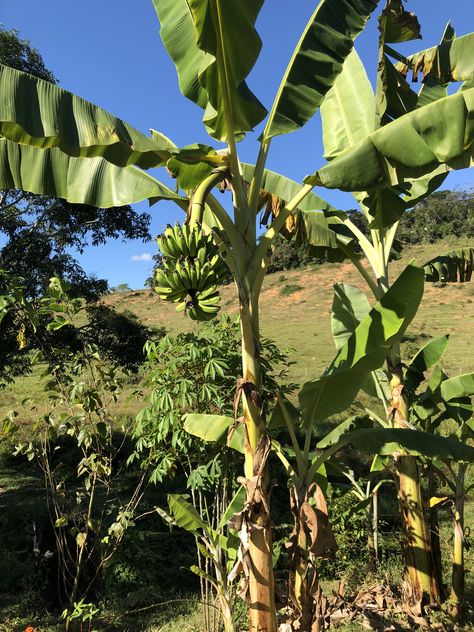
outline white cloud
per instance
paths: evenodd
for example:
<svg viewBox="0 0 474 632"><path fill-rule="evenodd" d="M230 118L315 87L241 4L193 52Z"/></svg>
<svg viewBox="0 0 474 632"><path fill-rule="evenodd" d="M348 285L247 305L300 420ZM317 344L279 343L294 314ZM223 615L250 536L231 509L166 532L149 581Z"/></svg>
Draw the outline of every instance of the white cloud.
<svg viewBox="0 0 474 632"><path fill-rule="evenodd" d="M139 262L146 261L144 262L152 261L153 257L151 253L141 253L143 254L135 255L131 256L131 261L138 262Z"/></svg>

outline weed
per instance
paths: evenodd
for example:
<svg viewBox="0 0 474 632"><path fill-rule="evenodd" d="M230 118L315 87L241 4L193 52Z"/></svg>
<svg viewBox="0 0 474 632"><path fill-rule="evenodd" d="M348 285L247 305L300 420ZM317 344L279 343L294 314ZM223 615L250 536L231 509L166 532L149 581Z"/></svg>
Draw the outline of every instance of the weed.
<svg viewBox="0 0 474 632"><path fill-rule="evenodd" d="M289 284L280 289L280 295L283 296L288 296L299 291L304 289L301 285L295 284Z"/></svg>

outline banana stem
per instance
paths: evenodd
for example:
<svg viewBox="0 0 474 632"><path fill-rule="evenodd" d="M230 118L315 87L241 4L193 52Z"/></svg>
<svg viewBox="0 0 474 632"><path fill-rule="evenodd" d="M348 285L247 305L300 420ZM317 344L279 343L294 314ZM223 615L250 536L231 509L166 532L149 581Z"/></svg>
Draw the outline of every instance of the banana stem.
<svg viewBox="0 0 474 632"><path fill-rule="evenodd" d="M465 587L464 568L464 512L465 490L464 482L467 465L466 463L459 463L456 479L456 493L454 513L454 539L453 552L452 575L452 585L450 599L453 603L455 608L455 614L458 614L464 600Z"/></svg>
<svg viewBox="0 0 474 632"><path fill-rule="evenodd" d="M215 170L206 178L203 181L198 187L193 195L190 216L190 224L193 224L197 222L202 223L202 220L207 198L214 187L225 178L228 171L227 167L220 167Z"/></svg>

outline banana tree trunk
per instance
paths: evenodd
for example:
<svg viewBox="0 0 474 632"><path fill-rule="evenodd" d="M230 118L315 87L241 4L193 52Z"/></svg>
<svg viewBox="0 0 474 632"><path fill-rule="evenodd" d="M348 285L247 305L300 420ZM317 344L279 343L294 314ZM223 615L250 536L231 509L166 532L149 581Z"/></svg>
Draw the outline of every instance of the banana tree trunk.
<svg viewBox="0 0 474 632"><path fill-rule="evenodd" d="M272 539L269 502L269 481L267 460L270 448L270 444L263 417L260 357L260 342L258 308L258 294L240 287L239 292L242 344L243 379L239 382L237 398L241 397L243 405L243 420L245 431L245 474L247 495L245 525L247 530L249 563L246 565L247 571L250 624L249 632L276 632L276 617L275 594L272 560Z"/></svg>
<svg viewBox="0 0 474 632"><path fill-rule="evenodd" d="M313 598L308 584L310 583L309 555L307 537L305 530L300 526L298 533L298 548L299 558L295 569L294 590L294 595L297 606L300 611L300 617L299 622L302 630L307 630L311 629L313 609Z"/></svg>
<svg viewBox="0 0 474 632"><path fill-rule="evenodd" d="M401 454L398 459L397 467L398 471L398 495L402 518L403 538L403 545L406 568L404 587L404 600L410 608L419 611L424 603L435 603L439 601L439 591L432 562L430 540L423 508L423 502L417 461L416 457ZM400 428L408 428L408 405L404 391L401 366L399 364L392 369L391 390L391 410L393 414L394 426Z"/></svg>
<svg viewBox="0 0 474 632"><path fill-rule="evenodd" d="M372 571L376 569L378 553L376 547L377 543L376 528L376 523L374 519L376 519L375 508L376 496L375 493L372 497L372 509L370 505L366 509L367 543L368 551L369 566Z"/></svg>
<svg viewBox="0 0 474 632"><path fill-rule="evenodd" d="M465 585L464 570L464 510L465 494L464 487L465 475L467 468L467 464L463 463L459 463L458 468L458 473L456 479L456 493L455 504L454 527L453 561L452 568L452 583L450 599L454 606L454 615L459 614L464 598Z"/></svg>
<svg viewBox="0 0 474 632"><path fill-rule="evenodd" d="M433 566L440 592L440 598L444 601L443 579L441 559L441 550L439 530L439 517L438 506L434 505L429 508L430 537L432 554ZM428 472L428 497L431 498L436 496L436 490L435 479L432 467L430 465Z"/></svg>

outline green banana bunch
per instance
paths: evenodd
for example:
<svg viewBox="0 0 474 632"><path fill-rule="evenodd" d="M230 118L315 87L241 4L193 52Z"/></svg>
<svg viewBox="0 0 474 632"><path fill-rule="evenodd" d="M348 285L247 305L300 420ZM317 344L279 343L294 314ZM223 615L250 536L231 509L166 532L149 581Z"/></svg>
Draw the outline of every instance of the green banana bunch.
<svg viewBox="0 0 474 632"><path fill-rule="evenodd" d="M176 311L185 313L194 320L211 320L220 309L219 305L220 297L217 287L219 281L225 273L225 267L211 234L205 234L197 223L190 226L186 224L182 226L177 223L174 227L168 225L157 241L163 256L162 260L164 269L156 271L156 283L155 290L162 300L177 303Z"/></svg>

